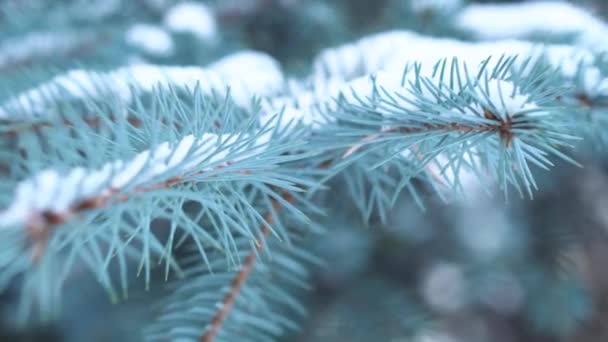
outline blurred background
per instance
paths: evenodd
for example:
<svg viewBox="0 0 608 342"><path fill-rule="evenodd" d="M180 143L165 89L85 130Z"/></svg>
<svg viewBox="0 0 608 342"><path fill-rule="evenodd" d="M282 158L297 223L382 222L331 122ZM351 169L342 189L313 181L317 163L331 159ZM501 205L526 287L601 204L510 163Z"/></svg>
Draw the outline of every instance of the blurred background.
<svg viewBox="0 0 608 342"><path fill-rule="evenodd" d="M314 270L312 290L303 299L310 311L299 333L286 337L285 341L310 342L357 341L423 342L608 341L608 183L608 169L604 152L583 147L576 157L585 167L558 165L549 173L539 173L540 189L533 200L511 196L506 203L503 196L472 192L466 201L443 202L430 193L423 193L424 211L407 195L393 209L384 223L373 215L368 224L350 203L342 180L335 179L332 190L322 195L335 205L321 222L329 232L310 247L328 262L325 268ZM355 40L371 33L394 29L407 29L431 35L470 39L469 33L456 29L449 20L458 9L475 1L442 0L249 0L187 1L189 14L214 16L198 25L183 25L170 19L182 2L175 0L40 0L3 0L0 22L0 84L15 92L76 65L92 66L101 69L142 62L178 65L204 65L224 55L241 49L265 51L281 62L286 72L294 77L308 75L313 57L323 48ZM77 292L68 293L60 321L32 328L25 332L14 332L7 323L0 333L1 341L137 341L139 328L149 315L146 303L156 292L136 294L126 302L113 306L93 279L82 278ZM577 0L573 2L602 19L608 19L608 0ZM0 317L10 317L14 295L9 291L1 295ZM535 36L530 39L567 42L569 38ZM520 1L479 1L485 3L524 2Z"/></svg>

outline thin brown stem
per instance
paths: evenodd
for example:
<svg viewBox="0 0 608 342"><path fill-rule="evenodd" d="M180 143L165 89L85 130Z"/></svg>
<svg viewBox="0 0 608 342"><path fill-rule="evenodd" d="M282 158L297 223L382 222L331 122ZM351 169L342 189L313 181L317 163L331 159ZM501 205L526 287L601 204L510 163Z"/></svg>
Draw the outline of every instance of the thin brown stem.
<svg viewBox="0 0 608 342"><path fill-rule="evenodd" d="M273 213L267 213L265 217L266 223L262 225L260 238L256 241L254 250L247 256L240 270L231 282L230 291L225 295L221 306L212 319L208 330L200 338L200 342L212 342L219 331L222 325L233 307L237 297L252 271L255 265L259 252L263 249L265 240L269 234L270 230L268 225L274 224L274 215L278 214L282 207L280 203L276 199L272 201ZM295 200L291 194L284 192L281 197L288 202L292 204Z"/></svg>
<svg viewBox="0 0 608 342"><path fill-rule="evenodd" d="M511 144L513 136L512 127L513 123L510 116L505 120L501 119L489 110L484 109L484 117L495 121L498 123L493 125L488 124L478 125L463 124L459 123L431 124L423 124L419 127L391 127L382 129L379 133L370 134L360 139L360 142L350 147L342 155L342 159L347 158L361 148L366 143L374 140L380 137L385 133L393 133L412 134L437 131L450 131L463 133L476 132L497 132L505 142L505 146L509 148Z"/></svg>
<svg viewBox="0 0 608 342"><path fill-rule="evenodd" d="M246 258L241 270L237 273L231 284L230 290L223 300L221 306L212 319L208 330L200 338L200 342L212 342L219 331L223 323L229 314L233 306L237 296L248 278L254 267L258 254L264 246L263 243L270 231L268 225L273 224L275 215L278 215L282 207L278 200L273 199L272 204L273 212L267 213L265 217L266 224L262 226L261 233L261 238L256 241L255 247ZM294 203L295 199L290 193L284 192L281 197L289 203ZM330 159L323 162L318 167L324 169L329 168L334 161Z"/></svg>

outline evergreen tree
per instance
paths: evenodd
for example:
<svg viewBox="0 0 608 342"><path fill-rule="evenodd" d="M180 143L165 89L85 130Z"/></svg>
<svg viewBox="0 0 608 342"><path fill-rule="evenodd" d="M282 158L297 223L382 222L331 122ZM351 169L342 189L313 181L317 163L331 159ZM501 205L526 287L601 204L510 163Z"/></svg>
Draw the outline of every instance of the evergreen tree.
<svg viewBox="0 0 608 342"><path fill-rule="evenodd" d="M607 141L608 25L600 18L603 2L499 1L430 0L334 1L257 0L191 1L165 0L6 0L0 4L0 177L0 316L6 340L115 341L538 341L601 340L608 336L604 323L608 282L604 279L606 175L603 154Z"/></svg>

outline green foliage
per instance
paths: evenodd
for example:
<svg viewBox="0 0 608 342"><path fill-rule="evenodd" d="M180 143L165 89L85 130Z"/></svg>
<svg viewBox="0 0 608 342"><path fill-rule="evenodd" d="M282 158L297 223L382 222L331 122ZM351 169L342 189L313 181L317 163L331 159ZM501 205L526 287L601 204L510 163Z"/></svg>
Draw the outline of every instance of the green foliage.
<svg viewBox="0 0 608 342"><path fill-rule="evenodd" d="M507 199L513 189L523 198L533 198L559 165L576 165L588 145L601 150L607 141L604 82L608 71L603 53L581 61L572 75L551 61L551 53L528 56L490 55L479 64L463 58L399 61L406 67L369 71L364 56L358 56L362 75L313 75L308 79L289 79L297 84L292 90L282 78L266 90L264 82L238 83L257 66L238 68L236 77L218 76L205 68L181 71L191 78L169 77L163 83L147 73L170 74L178 69L139 69L147 72L125 81L113 66L123 65L136 50L124 42L123 32L132 24L159 21L165 7L140 7L127 1L103 14L83 17L85 2L71 1L22 5L13 1L2 5L4 36L19 42L30 32L52 32L75 40L61 55L25 54L3 66L0 122L0 291L18 287L18 305L10 320L26 326L33 321L57 319L67 292L74 290L82 273L90 274L115 303L127 302L141 282L146 291L161 285L164 291L150 301L151 319L142 330L144 340L275 341L297 331L308 310L303 294L312 284L322 261L314 252L319 240L331 246L332 233L370 225L381 230L392 224L396 206L411 202L421 209L437 210L433 197L446 202L462 197L471 201L482 192L502 191ZM371 21L359 30L337 28L347 20L340 11L311 23L317 13L349 5L315 1L315 6L294 7L279 1L269 1L266 13L260 1L224 34L237 40L225 45L188 47L194 37L173 35L182 50L166 58L141 55L156 63L200 63L234 47L252 46L271 52L291 71L301 72L311 54L327 44L384 27ZM593 308L577 281L539 269L520 277L526 292L524 314L542 330L563 336L573 329L572 322L587 317ZM473 257L474 251L436 252L437 258L451 256L472 268L462 272L479 296L467 295L471 302L483 301L484 282L496 275L526 268L528 251L517 257L499 254L481 262ZM459 35L447 23L448 13L415 13L404 3L385 0L383 8L372 8L388 23L414 18L409 24L427 33ZM425 317L395 328L398 334L416 335L433 314L409 295L394 296L397 305L410 305L407 317ZM386 256L405 245L415 251L415 240L391 236L368 243L357 243L344 255L375 244ZM71 69L81 62L70 57L90 43L95 47L82 55L85 65L96 65L99 72ZM395 290L390 282L369 280L360 293ZM215 2L218 18L227 18L232 12ZM330 218L342 217L341 228L333 230ZM381 310L391 306L389 296L377 302ZM543 284L559 281L552 291L544 291ZM363 264L371 257L349 257ZM197 77L195 88L184 86ZM333 36L315 37L326 30ZM452 268L447 275L462 276Z"/></svg>
<svg viewBox="0 0 608 342"><path fill-rule="evenodd" d="M150 280L151 269L158 260L164 264L166 278L170 271L183 273L172 251L189 239L198 247L200 261L209 266L208 252L217 250L230 260L240 251L235 241L238 236L254 240L260 231L256 229L266 221L260 214L265 206L254 208L250 203L254 198L269 206L270 199L280 198L276 190L299 191L299 187L313 184L303 176L294 177L289 170L289 164L310 154L296 153L303 140L298 141L296 131L290 129L288 138L285 130L271 126L274 120L262 128L234 107L229 98L206 97L197 90L158 90L128 106L115 102L83 103L81 107L68 104L60 117L48 119L45 126L36 128L37 122L27 122L32 126L19 127L18 139L8 141L13 152L2 161L10 166L13 182L23 182L24 177L51 169L67 179L74 176L68 172L79 166L85 175L80 182L87 182L87 175L107 169L108 161L129 161L135 154L154 149L168 142L169 158L176 154L185 154L179 162L141 183L134 177L119 188L105 183L97 185L99 189L113 189L109 195L101 191L86 196L64 212L51 210L40 213L44 228L55 230L48 241L40 241L34 236L20 236L17 243L10 236L21 235L31 222L15 227L3 228L8 237L3 240L3 283L10 283L15 275L26 272L25 282L32 288L23 295L29 306L35 298L49 307L58 300L59 290L75 264L83 261L114 298L116 285L126 297L128 277L128 260L136 260L139 265L135 269L143 273L147 284ZM192 143L186 151L180 143L187 136L202 137L210 133L226 136L224 140L209 144L202 150ZM170 222L170 232L161 238L155 234L154 221L165 220ZM157 165L153 153L137 172L142 177ZM287 232L280 224L272 224L272 236L285 241ZM119 265L117 279L111 278L108 269L111 262ZM86 117L78 114L81 108L96 115L95 125ZM77 191L78 183L64 183L60 191ZM14 195L8 192L2 195L2 203L10 203ZM35 256L37 248L44 248L44 255L39 259ZM110 171L118 174L126 169L118 167ZM286 209L300 212L293 205ZM259 143L264 135L266 141Z"/></svg>

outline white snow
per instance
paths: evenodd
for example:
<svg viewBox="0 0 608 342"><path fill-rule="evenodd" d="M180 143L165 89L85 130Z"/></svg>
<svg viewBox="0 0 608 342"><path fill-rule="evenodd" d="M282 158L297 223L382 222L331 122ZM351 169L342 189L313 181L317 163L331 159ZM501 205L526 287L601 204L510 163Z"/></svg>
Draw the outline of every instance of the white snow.
<svg viewBox="0 0 608 342"><path fill-rule="evenodd" d="M570 78L574 76L580 64L584 67L590 67L594 60L594 56L592 52L586 49L573 47L566 45L552 45L549 47L544 49L544 54L550 63L550 64L559 68L563 76Z"/></svg>
<svg viewBox="0 0 608 342"><path fill-rule="evenodd" d="M400 50L410 49L409 44L416 41L420 37L416 34L405 31L390 31L368 36L361 39L355 42L322 50L313 62L313 75L322 75L328 77L341 77L347 80L374 72L379 70L396 55L401 54Z"/></svg>
<svg viewBox="0 0 608 342"><path fill-rule="evenodd" d="M439 330L439 328L434 329L422 329L421 328L422 332L418 333L412 338L412 342L462 342L455 338L453 333L449 331Z"/></svg>
<svg viewBox="0 0 608 342"><path fill-rule="evenodd" d="M128 44L141 50L150 55L161 57L166 57L171 55L174 51L174 44L171 35L160 26L140 23L141 24L136 24L130 27L125 34L125 39Z"/></svg>
<svg viewBox="0 0 608 342"><path fill-rule="evenodd" d="M579 40L591 47L596 47L590 44L597 42L607 42L608 27L600 20L584 10L566 2L557 2L541 1L537 2L494 4L472 4L464 8L456 17L455 24L458 28L469 31L478 39L493 40L507 38L526 38L533 34L567 35L574 34L579 36Z"/></svg>
<svg viewBox="0 0 608 342"><path fill-rule="evenodd" d="M593 57L590 51L567 45L543 45L517 40L502 40L491 42L469 42L453 39L429 37L408 31L390 31L365 37L356 42L323 50L315 59L313 66L313 74L328 77L339 77L347 80L381 70L391 70L395 72L402 70L407 63L421 62L424 72L430 72L437 61L446 58L450 59L454 57L473 66L478 64L491 56L498 59L501 55L512 56L518 55L520 61L527 57L538 58L544 54L556 66L563 67L570 70L581 61L590 62Z"/></svg>
<svg viewBox="0 0 608 342"><path fill-rule="evenodd" d="M276 94L283 89L285 82L280 63L267 54L249 50L244 50L229 55L207 66L207 68L229 79L231 84L235 84L237 86L231 86L231 94L235 99L239 99L237 102L246 107L248 107L253 96L271 96Z"/></svg>
<svg viewBox="0 0 608 342"><path fill-rule="evenodd" d="M226 158L233 152L244 152L229 162L236 162L252 156L264 150L270 135L262 135L252 147L239 144L231 148L224 148L236 142L239 137L233 134L219 135L207 133L199 138L189 135L174 144L162 143L153 149L141 152L128 161L118 160L108 163L97 169L88 170L77 166L65 174L53 169L41 171L32 177L17 184L13 201L5 210L0 211L0 227L24 225L35 215L39 215L48 210L59 215L68 215L75 204L87 199L108 196L117 191L124 191L128 188L142 188L148 185L166 181L174 175L189 177L191 173L211 170L227 163ZM217 146L221 144L225 147L218 151ZM201 169L202 164L208 165Z"/></svg>
<svg viewBox="0 0 608 342"><path fill-rule="evenodd" d="M493 79L488 81L487 88L485 83L480 83L476 90L482 103L480 104L485 108L495 107L500 112L494 113L497 115L504 118L509 115L526 110L537 108L537 105L529 101L528 97L520 93L519 89L511 82L501 80Z"/></svg>
<svg viewBox="0 0 608 342"><path fill-rule="evenodd" d="M331 80L325 80L314 85L310 85L304 89L293 90L292 94L281 96L263 99L262 104L262 114L260 120L263 125L276 114L282 111L281 121L276 124L284 127L292 121L299 122L312 127L317 128L326 123L326 119L321 113L324 108L323 106L330 102L333 97L339 95L344 82L340 80L335 82Z"/></svg>
<svg viewBox="0 0 608 342"><path fill-rule="evenodd" d="M98 72L78 69L70 71L36 87L19 94L0 106L0 118L11 117L13 112L30 116L38 116L49 115L48 106L56 98L71 99L98 98L111 95L126 101L133 97L131 86L148 92L159 86L172 86L193 88L198 84L204 92L216 91L222 95L230 86L230 93L237 104L250 109L253 96L270 96L281 90L284 85L283 75L278 63L268 56L261 53L251 52L240 52L233 55L229 55L206 68L199 67L161 66L142 64L127 66L108 72Z"/></svg>
<svg viewBox="0 0 608 342"><path fill-rule="evenodd" d="M261 52L250 50L243 50L226 56L219 60L208 65L209 68L226 75L241 76L252 73L271 74L275 76L280 75L282 80L282 74L280 73L281 67L277 60L276 60L269 55Z"/></svg>
<svg viewBox="0 0 608 342"><path fill-rule="evenodd" d="M338 98L352 104L358 104L359 99L366 100L372 98L374 91L383 91L400 94L392 97L393 105L410 110L416 110L417 95L411 92L409 83L415 80L416 75L411 67L404 73L404 63L401 59L382 65L384 61L389 61L392 57L382 59L372 54L370 59L361 59L365 62L369 62L367 68L380 70L365 70L370 74L347 81L341 75L350 66L345 61L354 55L351 45L338 48L335 54L327 52L322 57L335 63L336 67L345 67L337 72L335 77L326 77L328 69L323 72L314 73L308 81L310 85L297 87L292 85L294 95L271 98L263 102L264 113L275 113L284 109L283 126L293 119L313 128L318 128L334 119L321 113L338 109ZM528 98L520 93L511 82L493 79L488 82L488 89L478 88L479 97L490 103L501 115L533 108L534 104L529 103ZM501 51L511 46L522 51L532 51L533 46L522 43L511 41L482 46L477 52L474 44L469 44L470 50L466 51L471 57L461 59L459 66L465 65L470 73L475 74L483 61L492 50ZM429 59L434 62L423 64L421 76L431 79L435 59ZM441 40L433 47L439 59L441 46L461 43L448 40ZM392 31L387 37L387 42L395 42L399 35ZM428 88L423 86L420 90L424 96L434 100ZM360 72L361 63L357 62L359 69L353 68L349 74L353 76ZM431 46L433 40L421 37L425 44ZM554 54L553 60L560 60L560 54ZM385 45L380 43L380 48L372 51L381 51ZM435 53L426 49L425 54ZM402 36L408 38L409 32ZM384 108L378 108L379 113ZM326 67L330 64L322 63Z"/></svg>
<svg viewBox="0 0 608 342"><path fill-rule="evenodd" d="M357 103L357 98L364 99L371 97L376 84L386 88L393 89L401 87L402 73L381 73L363 76L349 82L345 82L340 78L328 79L311 79L305 90L295 90L293 95L276 97L262 101L263 114L261 119L263 123L273 116L269 114L274 114L283 110L282 121L277 125L285 125L292 121L296 121L314 128L318 128L332 121L331 117L322 113L335 110L339 107L338 99L342 99L348 103Z"/></svg>
<svg viewBox="0 0 608 342"><path fill-rule="evenodd" d="M173 32L182 33L189 33L194 35L204 42L213 42L217 39L218 33L217 23L213 11L207 6L201 3L195 2L181 2L168 10L163 20L166 27Z"/></svg>
<svg viewBox="0 0 608 342"><path fill-rule="evenodd" d="M414 79L415 75L411 67L404 77L404 70L407 63L422 62L420 76L430 78L436 62L444 58L457 57L460 66L466 65L470 73L474 73L484 60L491 56L497 60L501 55L540 56L544 53L550 62L556 65L567 65L568 72L580 62L591 62L592 54L582 50L578 50L568 46L554 45L543 47L536 46L527 42L511 40L483 43L472 43L450 39L439 39L420 35L406 31L390 31L365 38L357 42L325 50L315 59L313 78L329 77L334 84L340 84L340 80L347 80L360 74L373 74L376 80L376 85L390 91L397 91L405 83ZM513 83L491 79L486 90L492 100L504 101L507 110L521 109L526 103L527 98L515 91ZM348 98L351 92L344 90L351 89L362 97L369 96L373 87L370 76L362 76L350 82L343 82L334 92L323 90L329 97L333 98L342 92ZM408 92L403 92L402 96L414 100L414 96ZM399 104L410 108L410 103L404 102ZM426 91L424 86L421 91Z"/></svg>

